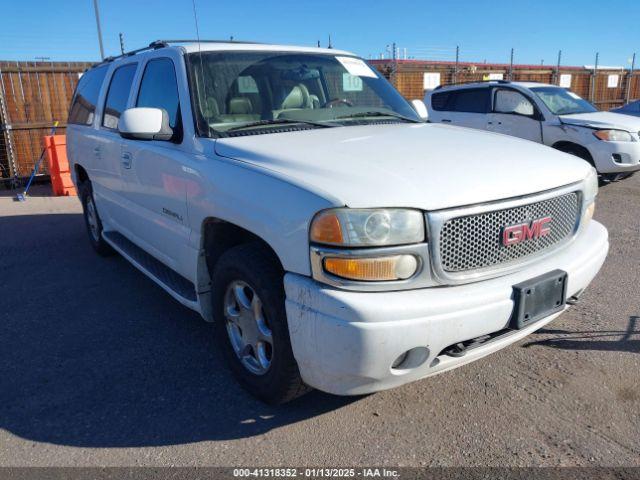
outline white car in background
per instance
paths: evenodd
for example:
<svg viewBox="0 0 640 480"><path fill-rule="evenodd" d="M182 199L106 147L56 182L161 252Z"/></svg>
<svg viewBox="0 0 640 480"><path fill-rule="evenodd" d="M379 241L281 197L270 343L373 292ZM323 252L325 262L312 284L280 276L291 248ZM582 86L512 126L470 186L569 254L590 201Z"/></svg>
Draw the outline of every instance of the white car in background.
<svg viewBox="0 0 640 480"><path fill-rule="evenodd" d="M541 143L582 158L594 166L605 180L617 180L631 175L640 168L640 118L609 112L598 111L593 105L568 89L552 85L532 82L497 81L479 82L440 87L426 94L425 101L431 122L446 123L501 133Z"/></svg>

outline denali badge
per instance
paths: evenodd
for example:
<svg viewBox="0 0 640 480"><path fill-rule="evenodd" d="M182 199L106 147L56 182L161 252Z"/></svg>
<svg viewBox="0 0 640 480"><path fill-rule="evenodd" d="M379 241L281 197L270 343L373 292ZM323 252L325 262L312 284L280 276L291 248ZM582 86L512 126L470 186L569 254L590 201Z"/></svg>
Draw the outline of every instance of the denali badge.
<svg viewBox="0 0 640 480"><path fill-rule="evenodd" d="M503 228L502 243L505 246L515 245L527 240L536 239L546 236L551 232L551 227L547 225L552 221L552 217L544 217L531 221L531 222L508 226Z"/></svg>

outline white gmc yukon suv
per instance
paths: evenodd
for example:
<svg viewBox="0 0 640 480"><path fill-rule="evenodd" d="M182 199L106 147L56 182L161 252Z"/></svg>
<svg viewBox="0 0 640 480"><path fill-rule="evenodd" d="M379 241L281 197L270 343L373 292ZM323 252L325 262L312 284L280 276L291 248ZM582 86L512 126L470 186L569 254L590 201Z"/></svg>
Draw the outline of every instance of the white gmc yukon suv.
<svg viewBox="0 0 640 480"><path fill-rule="evenodd" d="M581 158L593 165L605 180L618 180L632 175L640 169L640 119L619 113L598 111L593 105L568 89L553 85L531 82L514 82L498 80L494 81L459 84L439 87L424 96L430 122L451 124L506 134L541 143Z"/></svg>
<svg viewBox="0 0 640 480"><path fill-rule="evenodd" d="M310 387L341 395L360 394L390 388L466 364L517 341L554 319L583 292L603 264L609 246L606 228L591 219L597 190L597 172L586 162L561 152L515 138L424 121L390 84L360 58L339 50L236 43L155 42L149 47L96 65L81 77L70 111L67 146L93 247L102 255L117 251L180 302L214 323L219 348L236 377L251 393L272 404L289 400Z"/></svg>

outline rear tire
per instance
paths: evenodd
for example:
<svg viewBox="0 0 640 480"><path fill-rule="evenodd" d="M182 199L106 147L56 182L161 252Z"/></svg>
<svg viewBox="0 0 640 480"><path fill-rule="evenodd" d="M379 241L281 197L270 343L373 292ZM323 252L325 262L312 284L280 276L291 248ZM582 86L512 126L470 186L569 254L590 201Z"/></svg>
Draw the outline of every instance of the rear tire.
<svg viewBox="0 0 640 480"><path fill-rule="evenodd" d="M114 250L104 239L102 235L103 231L103 226L96 207L90 181L86 180L79 187L80 198L82 203L85 223L90 243L96 252L102 256L109 256L114 254Z"/></svg>
<svg viewBox="0 0 640 480"><path fill-rule="evenodd" d="M232 248L222 255L215 266L212 276L212 304L215 321L214 325L217 343L227 365L237 380L250 393L268 404L283 404L305 393L310 389L303 382L292 351L285 308L285 299L282 270L271 252L260 243L249 243Z"/></svg>

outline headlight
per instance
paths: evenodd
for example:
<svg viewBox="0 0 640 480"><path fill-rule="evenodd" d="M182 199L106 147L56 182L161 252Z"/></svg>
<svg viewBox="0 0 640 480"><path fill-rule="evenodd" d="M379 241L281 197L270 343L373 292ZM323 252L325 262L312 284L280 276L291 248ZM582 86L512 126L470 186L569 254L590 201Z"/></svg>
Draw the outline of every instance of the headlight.
<svg viewBox="0 0 640 480"><path fill-rule="evenodd" d="M629 142L634 141L630 133L626 131L620 130L598 130L593 133L598 139L605 141L618 142L616 141L625 142Z"/></svg>
<svg viewBox="0 0 640 480"><path fill-rule="evenodd" d="M312 222L310 230L310 242L321 244L354 247L403 245L423 242L425 238L425 231L423 215L420 211L404 209L359 209L338 208L323 211L317 214Z"/></svg>
<svg viewBox="0 0 640 480"><path fill-rule="evenodd" d="M585 180L584 196L587 201L590 201L595 198L598 192L598 178L597 171L592 167L589 174Z"/></svg>
<svg viewBox="0 0 640 480"><path fill-rule="evenodd" d="M394 256L372 257L358 257L354 258L334 257L329 256L324 259L324 270L329 273L335 276L351 280L362 281L386 281L403 280L412 277L416 272L419 266L418 261L414 255L395 255Z"/></svg>
<svg viewBox="0 0 640 480"><path fill-rule="evenodd" d="M595 208L595 201L592 201L587 207L583 215L582 221L581 223L582 227L586 227L593 217Z"/></svg>

